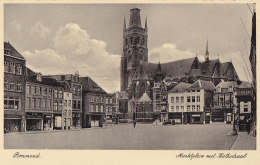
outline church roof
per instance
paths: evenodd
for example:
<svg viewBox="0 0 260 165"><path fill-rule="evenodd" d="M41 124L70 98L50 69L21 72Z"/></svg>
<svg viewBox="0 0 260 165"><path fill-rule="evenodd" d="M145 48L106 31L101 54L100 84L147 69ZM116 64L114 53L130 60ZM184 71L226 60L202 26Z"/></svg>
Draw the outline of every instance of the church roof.
<svg viewBox="0 0 260 165"><path fill-rule="evenodd" d="M186 91L184 90L188 88L193 84L183 82L180 82L180 83L170 90L168 93L174 93L183 92Z"/></svg>
<svg viewBox="0 0 260 165"><path fill-rule="evenodd" d="M213 73L214 73L215 67L217 63L220 63L219 59L213 59L215 60L210 60L202 62L202 70L204 71L204 75L207 76L212 77Z"/></svg>
<svg viewBox="0 0 260 165"><path fill-rule="evenodd" d="M146 92L144 92L142 96L138 99L138 102L152 102L152 101L149 96L148 96Z"/></svg>
<svg viewBox="0 0 260 165"><path fill-rule="evenodd" d="M187 75L190 71L192 65L195 59L195 56L194 58L190 58L176 61L166 63L162 63L161 65L161 69L164 75L170 75L176 78L181 77L183 77ZM145 62L141 62L140 64L143 68L146 73L147 73L149 77L155 77L157 69L158 64L151 63Z"/></svg>

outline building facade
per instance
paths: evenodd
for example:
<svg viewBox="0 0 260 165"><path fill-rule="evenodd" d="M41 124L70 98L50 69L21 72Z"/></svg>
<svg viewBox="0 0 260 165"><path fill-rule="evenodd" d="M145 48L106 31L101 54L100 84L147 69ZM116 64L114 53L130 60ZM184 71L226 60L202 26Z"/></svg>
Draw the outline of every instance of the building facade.
<svg viewBox="0 0 260 165"><path fill-rule="evenodd" d="M81 127L82 107L82 86L80 82L79 81L79 72L76 72L75 75L71 74L52 75L44 76L45 77L53 78L60 82L67 83L70 87L72 91L72 129L76 129Z"/></svg>
<svg viewBox="0 0 260 165"><path fill-rule="evenodd" d="M8 42L4 42L4 131L7 132L16 132L25 131L26 126L25 119L25 95L26 73L26 61L24 57Z"/></svg>
<svg viewBox="0 0 260 165"><path fill-rule="evenodd" d="M181 82L171 90L168 93L169 114L168 115L169 119L173 119L176 123L180 123L184 124L188 123L195 124L200 124L211 123L211 110L213 103L213 94L214 88L215 88L213 83L208 81L198 80L193 84L185 83Z"/></svg>

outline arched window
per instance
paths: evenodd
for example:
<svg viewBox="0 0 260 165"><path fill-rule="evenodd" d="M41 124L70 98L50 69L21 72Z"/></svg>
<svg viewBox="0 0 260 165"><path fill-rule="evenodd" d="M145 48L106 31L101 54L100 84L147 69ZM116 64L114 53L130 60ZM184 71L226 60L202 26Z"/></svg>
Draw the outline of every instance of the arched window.
<svg viewBox="0 0 260 165"><path fill-rule="evenodd" d="M140 87L140 97L144 92L145 94L145 84L143 82Z"/></svg>
<svg viewBox="0 0 260 165"><path fill-rule="evenodd" d="M141 45L144 45L145 43L145 38L143 36L141 43Z"/></svg>

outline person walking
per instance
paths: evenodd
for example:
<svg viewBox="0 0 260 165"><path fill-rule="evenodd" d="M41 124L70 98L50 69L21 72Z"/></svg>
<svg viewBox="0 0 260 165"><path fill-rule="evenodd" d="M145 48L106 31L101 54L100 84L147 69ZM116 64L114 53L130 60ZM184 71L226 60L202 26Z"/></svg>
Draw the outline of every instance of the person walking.
<svg viewBox="0 0 260 165"><path fill-rule="evenodd" d="M247 117L246 124L246 130L249 135L250 132L250 117Z"/></svg>
<svg viewBox="0 0 260 165"><path fill-rule="evenodd" d="M133 116L133 125L135 129L136 123L136 119L135 121L136 116L134 115L136 115L134 111Z"/></svg>

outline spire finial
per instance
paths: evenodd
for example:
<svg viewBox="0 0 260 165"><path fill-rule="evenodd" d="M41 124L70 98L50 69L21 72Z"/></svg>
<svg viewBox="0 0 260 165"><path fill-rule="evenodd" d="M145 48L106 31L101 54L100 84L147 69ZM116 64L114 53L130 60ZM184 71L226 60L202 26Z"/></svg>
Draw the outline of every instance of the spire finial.
<svg viewBox="0 0 260 165"><path fill-rule="evenodd" d="M147 14L146 16L145 25L145 29L149 28L147 26Z"/></svg>
<svg viewBox="0 0 260 165"><path fill-rule="evenodd" d="M126 25L125 16L124 17L124 31L126 29Z"/></svg>
<svg viewBox="0 0 260 165"><path fill-rule="evenodd" d="M209 60L209 56L208 45L208 37L207 39L207 43L206 47L205 60L208 61Z"/></svg>

